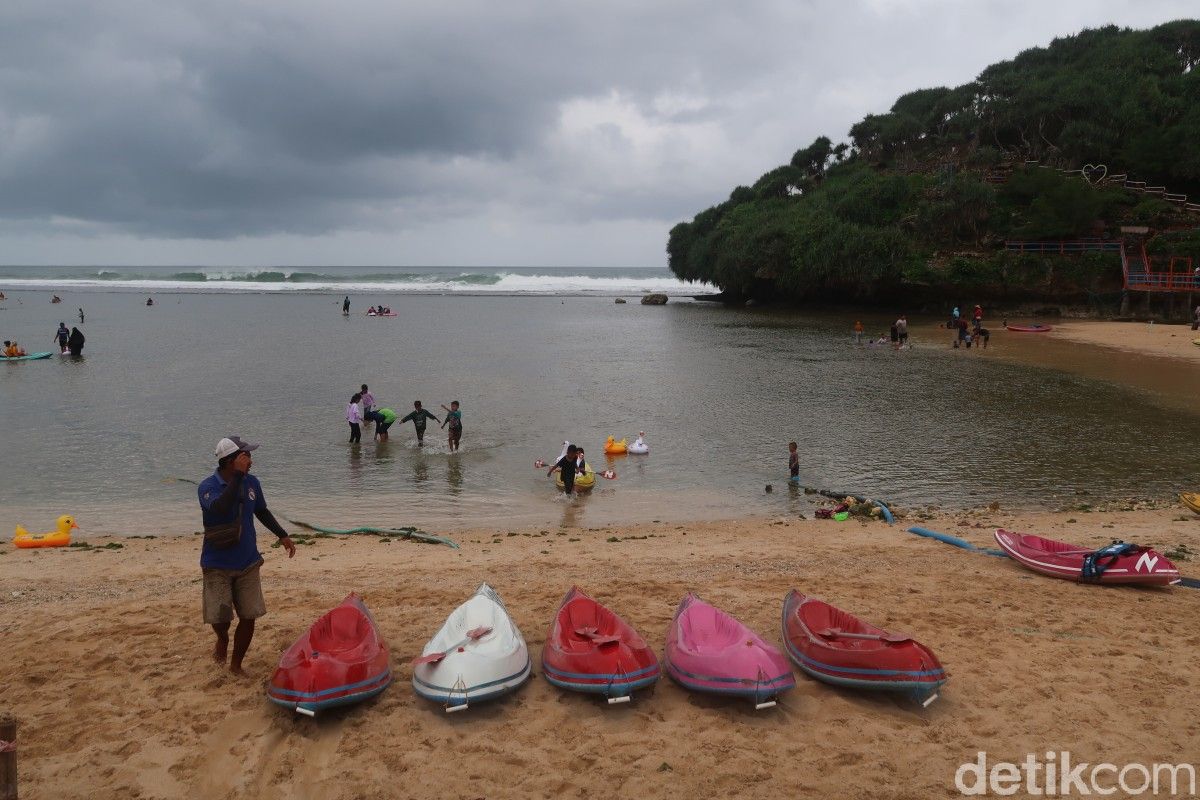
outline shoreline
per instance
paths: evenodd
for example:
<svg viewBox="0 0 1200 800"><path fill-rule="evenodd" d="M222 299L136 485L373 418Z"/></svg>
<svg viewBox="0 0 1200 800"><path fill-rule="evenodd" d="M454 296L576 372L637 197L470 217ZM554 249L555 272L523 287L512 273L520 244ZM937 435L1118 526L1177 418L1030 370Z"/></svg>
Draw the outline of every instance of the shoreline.
<svg viewBox="0 0 1200 800"><path fill-rule="evenodd" d="M1037 576L1008 561L970 553L903 532L918 522L985 545L997 525L1095 546L1120 536L1159 548L1200 550L1200 517L1178 506L1128 511L1025 514L979 510L885 523L756 517L731 522L502 530L480 527L456 536L463 549L380 541L375 537L331 537L304 544L291 562L267 546L263 580L268 606L245 664L253 679L237 680L210 661L211 634L199 619L199 542L188 538L90 539L92 550L19 551L0 546L0 630L5 642L0 668L19 690L5 697L19 721L21 786L32 797L312 797L344 799L402 793L414 797L587 797L601 784L648 796L877 796L882 773L898 797L925 798L953 793L954 770L984 749L995 759L1020 761L1026 752L1069 750L1079 759L1178 763L1191 753L1196 730L1189 711L1200 698L1200 676L1190 667L1200 638L1193 628L1200 592L1178 587L1146 590L1089 586ZM939 701L925 711L897 700L835 689L796 672L797 687L772 711L756 713L736 702L691 695L667 679L620 709L554 688L540 675L540 649L557 603L575 583L631 622L661 656L665 629L682 594L693 589L779 645L779 606L786 591L797 587L890 629L907 631L935 650L951 675ZM497 588L529 644L536 676L513 696L449 717L412 693L408 662L457 604L486 579ZM262 688L281 652L316 618L352 590L363 594L390 645L396 681L376 700L308 721L268 703ZM1200 561L1178 562L1185 575L1200 575ZM688 768L699 756L720 769ZM1136 626L1112 626L1113 617L1140 620ZM1092 725L1078 725L1078 709L1087 709Z"/></svg>

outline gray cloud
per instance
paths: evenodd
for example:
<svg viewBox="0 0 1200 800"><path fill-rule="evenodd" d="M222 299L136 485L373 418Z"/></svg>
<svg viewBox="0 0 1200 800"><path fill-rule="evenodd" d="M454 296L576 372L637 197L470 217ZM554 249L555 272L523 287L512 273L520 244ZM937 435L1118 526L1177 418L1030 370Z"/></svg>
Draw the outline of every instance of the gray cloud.
<svg viewBox="0 0 1200 800"><path fill-rule="evenodd" d="M841 137L849 124L913 88L964 83L988 63L1085 27L1113 22L1146 26L1188 13L1189 2L1059 2L954 3L940 0L875 0L791 2L613 2L591 7L568 3L266 2L11 1L0 7L0 223L27 262L66 260L79 250L64 239L89 238L103 261L178 260L176 253L201 251L232 262L278 252L277 264L327 250L312 247L315 236L377 249L341 259L352 263L395 262L400 243L409 259L433 264L442 251L480 264L511 245L504 232L516 229L558 244L559 252L532 247L545 259L574 264L580 251L599 264L616 231L627 230L646 264L660 263L667 228L783 161L818 134ZM476 248L438 246L446 235L474 237Z"/></svg>

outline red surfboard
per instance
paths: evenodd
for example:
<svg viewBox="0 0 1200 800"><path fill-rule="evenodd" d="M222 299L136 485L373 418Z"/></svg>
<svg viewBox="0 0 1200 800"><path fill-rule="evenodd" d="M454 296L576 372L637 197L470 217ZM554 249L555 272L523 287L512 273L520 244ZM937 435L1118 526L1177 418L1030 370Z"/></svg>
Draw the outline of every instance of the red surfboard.
<svg viewBox="0 0 1200 800"><path fill-rule="evenodd" d="M997 529L994 535L998 544L1011 558L1027 568L1045 575L1080 582L1114 584L1166 585L1178 582L1180 578L1179 570L1170 560L1150 548L1128 543L1118 542L1100 549L1088 548L1038 536Z"/></svg>
<svg viewBox="0 0 1200 800"><path fill-rule="evenodd" d="M826 602L793 590L784 598L782 632L786 651L794 663L808 675L829 684L849 688L904 693L926 706L936 698L938 689L949 677L938 659L931 650L907 635L892 633L864 621Z"/></svg>
<svg viewBox="0 0 1200 800"><path fill-rule="evenodd" d="M1006 325L1007 330L1015 332L1026 332L1041 333L1053 330L1052 326L1041 324L1033 324L1031 325Z"/></svg>
<svg viewBox="0 0 1200 800"><path fill-rule="evenodd" d="M267 689L268 698L273 702L310 716L319 710L363 701L381 693L392 680L388 647L367 607L356 594L351 593L342 603L318 619L283 655Z"/></svg>
<svg viewBox="0 0 1200 800"><path fill-rule="evenodd" d="M563 600L550 627L542 654L543 674L550 683L569 690L607 695L609 702L621 702L629 697L634 690L654 684L660 677L659 663L656 655L634 628L610 610L587 595L577 587L572 587Z"/></svg>

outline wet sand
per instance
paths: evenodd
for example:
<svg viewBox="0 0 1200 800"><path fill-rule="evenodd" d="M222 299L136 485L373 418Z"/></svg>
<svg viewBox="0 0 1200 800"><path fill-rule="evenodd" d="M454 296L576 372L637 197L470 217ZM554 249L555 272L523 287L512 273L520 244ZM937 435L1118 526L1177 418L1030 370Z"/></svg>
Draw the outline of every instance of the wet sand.
<svg viewBox="0 0 1200 800"><path fill-rule="evenodd" d="M552 527L455 532L461 550L351 536L313 540L291 560L269 548L263 577L269 607L246 663L252 679L236 679L210 661L211 633L201 622L197 537L85 539L95 546L118 541L123 549L19 551L0 545L0 671L6 683L0 708L18 715L22 798L141 798L612 797L955 797L954 772L980 750L1011 762L1053 748L1093 762L1183 762L1195 757L1200 674L1195 668L1200 590L1090 587L1038 576L1004 560L973 554L902 532L917 523L987 544L995 525L1036 532L1090 546L1119 537L1166 549L1184 545L1200 553L1200 518L1179 506L1134 511L1065 511L1035 515L982 511L885 523L758 518L721 522L582 529ZM778 645L780 602L794 586L887 627L909 632L934 649L952 675L940 700L925 711L897 700L834 689L797 673L797 687L773 710L755 713L747 704L689 694L667 680L619 708L551 687L540 675L540 650L557 603L573 582L627 618L661 654L666 627L681 596L690 589L739 617ZM262 688L280 654L313 620L352 590L363 594L391 645L396 682L377 700L310 721L268 703ZM450 716L412 693L408 663L449 612L486 579L498 589L529 643L536 677L507 699ZM1200 562L1179 561L1183 574L1200 575Z"/></svg>

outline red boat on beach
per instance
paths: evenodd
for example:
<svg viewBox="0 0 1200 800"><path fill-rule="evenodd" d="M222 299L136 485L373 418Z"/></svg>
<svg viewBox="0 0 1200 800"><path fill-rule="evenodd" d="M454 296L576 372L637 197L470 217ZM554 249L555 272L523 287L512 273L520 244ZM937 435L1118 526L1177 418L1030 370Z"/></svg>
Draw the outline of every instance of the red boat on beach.
<svg viewBox="0 0 1200 800"><path fill-rule="evenodd" d="M550 683L569 690L606 695L609 703L626 702L634 690L653 685L660 677L659 663L656 655L634 628L610 610L587 595L577 587L572 587L563 600L550 627L542 654L543 674Z"/></svg>
<svg viewBox="0 0 1200 800"><path fill-rule="evenodd" d="M787 654L800 669L812 677L833 685L847 688L904 693L926 706L937 698L937 689L948 680L948 675L933 652L910 636L892 633L866 622L824 601L793 590L785 597L783 605L782 635Z"/></svg>
<svg viewBox="0 0 1200 800"><path fill-rule="evenodd" d="M1150 548L1118 541L1097 550L1028 534L1016 533L997 528L994 535L998 544L1012 559L1035 572L1077 582L1109 584L1166 585L1180 581L1179 570L1170 560Z"/></svg>
<svg viewBox="0 0 1200 800"><path fill-rule="evenodd" d="M352 592L342 603L321 617L283 655L267 689L268 698L273 702L312 717L317 710L359 702L379 695L392 680L388 648L372 616L360 597Z"/></svg>

